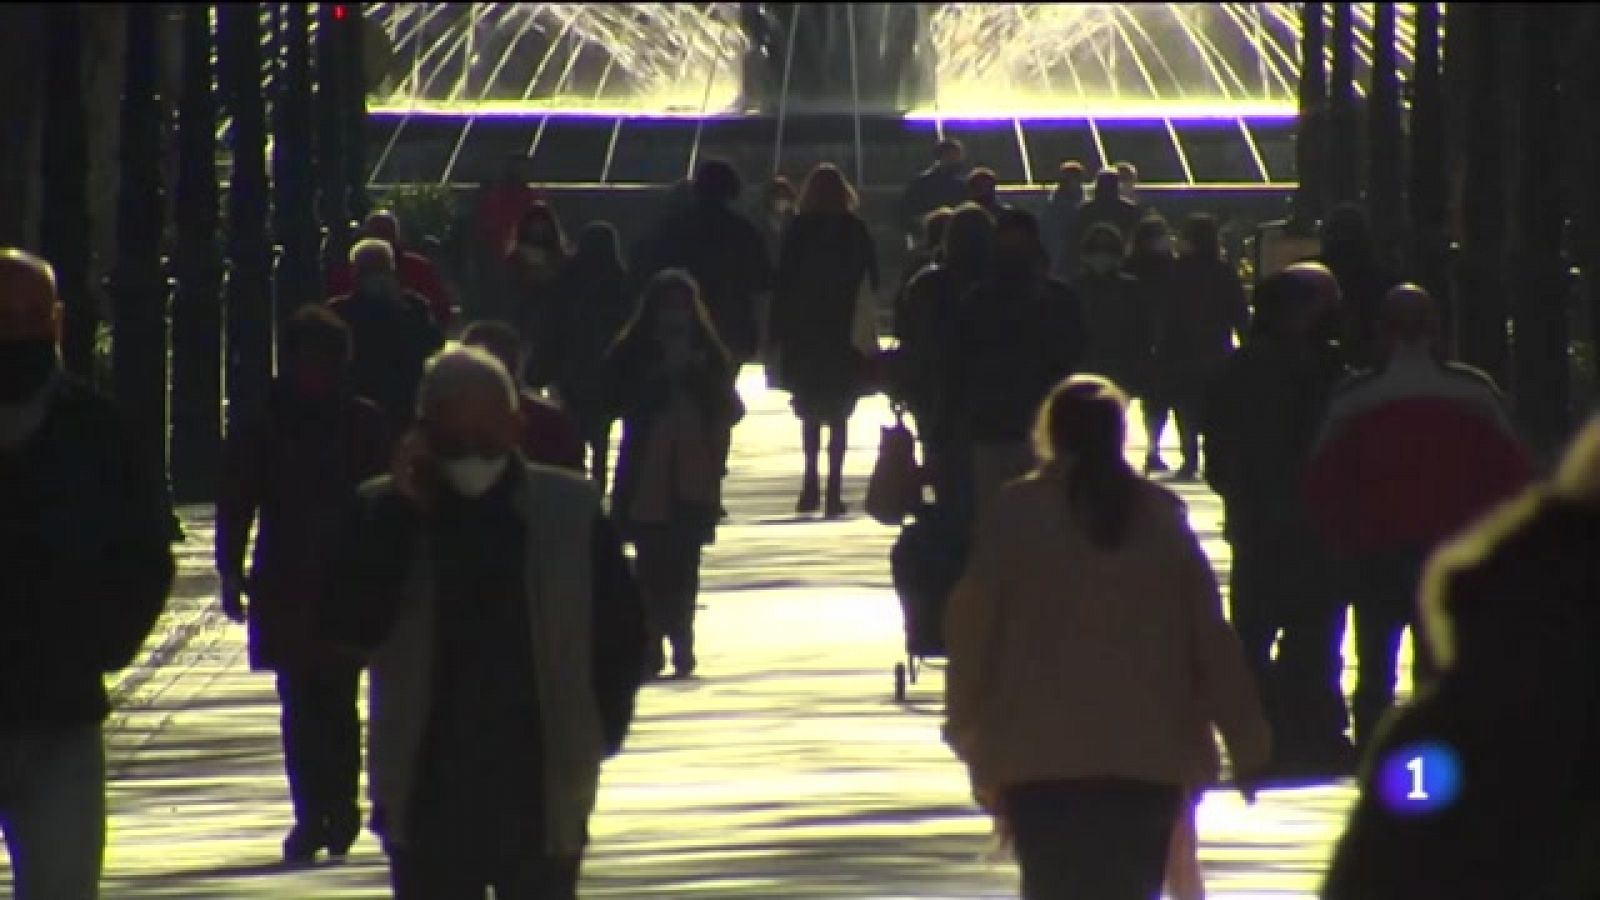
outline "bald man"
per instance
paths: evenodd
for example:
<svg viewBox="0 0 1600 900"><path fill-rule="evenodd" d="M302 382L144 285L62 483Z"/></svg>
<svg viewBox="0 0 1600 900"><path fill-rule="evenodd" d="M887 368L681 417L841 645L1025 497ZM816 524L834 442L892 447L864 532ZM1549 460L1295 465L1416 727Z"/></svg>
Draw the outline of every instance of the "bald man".
<svg viewBox="0 0 1600 900"><path fill-rule="evenodd" d="M160 473L143 471L113 405L62 372L57 346L62 315L50 266L23 251L0 248L0 561L0 830L5 831L17 900L91 900L97 896L105 843L105 765L101 727L110 710L102 676L129 666L158 618L172 582L171 515Z"/></svg>
<svg viewBox="0 0 1600 900"><path fill-rule="evenodd" d="M1381 366L1355 375L1334 395L1311 458L1306 484L1310 511L1323 541L1353 577L1358 681L1352 705L1358 744L1370 743L1380 720L1394 702L1400 641L1406 628L1417 624L1415 603L1424 563L1438 545L1523 488L1533 475L1532 458L1512 423L1496 384L1483 372L1438 359L1439 311L1423 288L1404 283L1388 291L1378 312L1378 328L1385 344ZM1414 681L1424 681L1432 674L1428 655L1413 626Z"/></svg>
<svg viewBox="0 0 1600 900"><path fill-rule="evenodd" d="M1356 763L1353 747L1346 735L1347 711L1341 684L1344 600L1329 588L1333 571L1308 517L1301 491L1305 467L1329 394L1345 375L1336 358L1320 342L1327 311L1336 307L1337 285L1322 266L1309 263L1274 274L1257 287L1255 315L1244 346L1224 363L1211 390L1203 427L1205 476L1224 501L1226 536L1232 547L1231 614L1274 726L1274 761L1270 777L1290 782L1325 780L1349 774Z"/></svg>
<svg viewBox="0 0 1600 900"><path fill-rule="evenodd" d="M595 489L582 475L526 463L516 449L522 431L517 385L500 362L481 348L453 348L431 361L419 395L420 426L396 475L367 483L344 595L352 604L330 629L370 657L372 690L368 753L376 828L389 854L396 900L483 897L489 885L502 900L559 900L574 897L602 762L621 749L644 670L645 622L637 587Z"/></svg>
<svg viewBox="0 0 1600 900"><path fill-rule="evenodd" d="M333 299L331 307L350 329L353 345L351 376L356 393L376 403L385 415L391 434L401 434L410 426L415 409L417 387L427 358L441 346L444 335L426 308L425 300L405 288L399 280L394 249L388 242L378 238L366 238L356 243L348 257L357 282L352 293Z"/></svg>
<svg viewBox="0 0 1600 900"><path fill-rule="evenodd" d="M437 325L442 329L448 329L454 317L453 300L434 263L424 255L405 250L401 243L400 221L394 213L386 210L378 210L368 215L361 229L362 237L379 239L389 244L395 256L397 274L402 287L422 297ZM339 297L350 293L357 288L354 268L347 263L330 267L326 289L328 297Z"/></svg>

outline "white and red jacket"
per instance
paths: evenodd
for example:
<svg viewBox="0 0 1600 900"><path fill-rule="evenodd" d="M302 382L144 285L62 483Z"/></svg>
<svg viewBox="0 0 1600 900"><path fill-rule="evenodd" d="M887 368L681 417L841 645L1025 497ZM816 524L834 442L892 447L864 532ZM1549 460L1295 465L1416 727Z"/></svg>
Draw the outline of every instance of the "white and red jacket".
<svg viewBox="0 0 1600 900"><path fill-rule="evenodd" d="M1487 375L1463 365L1439 362L1419 349L1399 348L1383 367L1355 377L1335 393L1308 465L1305 483L1307 504L1314 524L1329 548L1345 558L1388 551L1427 550L1461 530L1527 485L1534 475L1533 459L1511 423L1497 387Z"/></svg>

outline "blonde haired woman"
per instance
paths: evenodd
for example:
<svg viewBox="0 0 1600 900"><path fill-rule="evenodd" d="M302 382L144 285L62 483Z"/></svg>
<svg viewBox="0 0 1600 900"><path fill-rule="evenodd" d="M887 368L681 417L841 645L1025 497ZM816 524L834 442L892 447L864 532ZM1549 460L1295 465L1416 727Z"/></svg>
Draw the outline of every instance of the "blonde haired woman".
<svg viewBox="0 0 1600 900"><path fill-rule="evenodd" d="M1078 375L1060 384L1044 402L1036 432L1041 468L1003 488L982 517L968 571L952 595L945 625L949 659L946 738L968 768L977 797L1015 840L1025 898L1093 897L1097 900L1151 900L1159 896L1173 828L1195 767L1195 719L1220 726L1242 786L1269 758L1269 732L1236 637L1224 617L1214 574L1175 494L1136 475L1124 457L1126 396L1105 379Z"/></svg>

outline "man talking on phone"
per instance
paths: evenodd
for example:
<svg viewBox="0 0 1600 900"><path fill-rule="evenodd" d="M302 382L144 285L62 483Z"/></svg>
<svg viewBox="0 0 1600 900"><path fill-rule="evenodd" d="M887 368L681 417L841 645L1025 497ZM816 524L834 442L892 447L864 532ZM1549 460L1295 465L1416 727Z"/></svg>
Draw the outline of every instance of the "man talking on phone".
<svg viewBox="0 0 1600 900"><path fill-rule="evenodd" d="M392 473L365 484L338 612L329 617L331 635L367 654L372 669L368 756L374 830L386 846L396 900L483 897L491 886L500 900L574 897L602 762L620 750L632 715L645 644L642 609L630 569L592 485L579 475L527 463L516 450L521 429L518 390L502 363L481 349L451 347L430 360L419 391L417 428L404 442Z"/></svg>

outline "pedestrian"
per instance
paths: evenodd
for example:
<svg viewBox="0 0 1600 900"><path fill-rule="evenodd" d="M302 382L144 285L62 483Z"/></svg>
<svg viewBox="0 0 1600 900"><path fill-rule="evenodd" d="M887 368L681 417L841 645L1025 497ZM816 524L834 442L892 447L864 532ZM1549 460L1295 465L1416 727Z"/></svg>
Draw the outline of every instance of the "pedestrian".
<svg viewBox="0 0 1600 900"><path fill-rule="evenodd" d="M1154 296L1142 289L1141 284L1125 270L1124 242L1112 226L1100 225L1089 231L1080 250L1084 268L1071 286L1081 301L1089 348L1079 370L1104 376L1133 397L1143 399L1151 386L1154 372L1155 319Z"/></svg>
<svg viewBox="0 0 1600 900"><path fill-rule="evenodd" d="M248 622L250 668L274 673L282 711L281 737L295 823L282 844L285 863L308 864L322 851L335 858L344 858L361 831L358 788L361 754L361 728L358 707L361 660L322 638L321 613L331 602L338 557L360 484L387 469L390 438L382 411L353 393L350 381L351 336L348 328L325 307L307 306L295 313L281 337L282 371L264 408L256 410L228 435L216 504L215 555L224 613L236 622ZM253 524L256 534L249 569L245 561Z"/></svg>
<svg viewBox="0 0 1600 900"><path fill-rule="evenodd" d="M1200 436L1207 393L1223 363L1248 331L1249 309L1242 283L1221 248L1216 218L1198 213L1184 221L1178 237L1178 254L1172 273L1175 290L1167 294L1167 302L1157 305L1154 389L1173 412L1180 437L1181 463L1175 477L1182 481L1197 478L1201 461Z"/></svg>
<svg viewBox="0 0 1600 900"><path fill-rule="evenodd" d="M567 268L565 289L560 293L562 305L556 323L555 387L564 408L576 423L588 455L590 475L604 495L608 481L610 438L615 415L603 398L602 358L630 317L634 306L628 291L629 275L622 262L620 238L615 227L607 222L591 222L580 231L575 252Z"/></svg>
<svg viewBox="0 0 1600 900"><path fill-rule="evenodd" d="M1384 297L1398 282L1379 258L1366 214L1359 206L1347 205L1336 208L1329 215L1322 232L1322 251L1318 258L1334 275L1340 286L1343 312L1338 337L1343 347L1346 365L1354 369L1369 369L1380 365L1384 354L1384 342L1379 325Z"/></svg>
<svg viewBox="0 0 1600 900"><path fill-rule="evenodd" d="M1066 282L1074 277L1080 268L1076 238L1079 233L1077 222L1079 208L1085 200L1084 185L1086 174L1082 163L1076 160L1067 160L1060 164L1057 175L1057 182L1050 195L1046 212L1042 222L1046 246L1051 258L1050 276Z"/></svg>
<svg viewBox="0 0 1600 900"><path fill-rule="evenodd" d="M622 536L635 546L639 584L646 604L649 641L642 668L647 677L659 676L666 663L662 640L671 642L671 660L677 677L688 678L697 670L694 620L699 588L702 548L715 540L730 435L744 411L735 387L734 359L717 334L691 274L670 269L650 280L633 319L625 326L606 361L608 385L624 424L610 512Z"/></svg>
<svg viewBox="0 0 1600 900"><path fill-rule="evenodd" d="M1098 900L1153 900L1159 896L1171 838L1192 772L1196 714L1222 730L1242 793L1251 801L1255 773L1269 756L1270 734L1237 641L1222 613L1215 576L1177 495L1139 477L1124 459L1126 397L1098 376L1074 376L1051 391L1037 417L1038 470L1002 488L978 530L973 556L951 599L944 625L949 654L945 739L968 768L977 799L1014 839L1025 899L1092 897Z"/></svg>
<svg viewBox="0 0 1600 900"><path fill-rule="evenodd" d="M955 428L971 457L971 493L965 497L971 506L962 511L975 522L981 519L985 506L1004 484L1029 472L1036 464L1030 434L1035 414L1052 387L1079 368L1087 341L1082 310L1077 296L1066 286L1047 277L1048 262L1035 216L1023 210L1008 210L997 220L992 253L985 278L961 299L950 335L954 345L944 354L944 394L956 419Z"/></svg>
<svg viewBox="0 0 1600 900"><path fill-rule="evenodd" d="M387 242L395 254L397 274L402 287L419 295L425 300L435 322L441 330L448 329L454 317L454 303L434 263L425 255L404 249L400 240L400 221L392 211L378 209L366 217L361 230L361 236L379 239ZM331 298L347 294L356 289L353 268L345 262L331 268L328 274L327 296Z"/></svg>
<svg viewBox="0 0 1600 900"><path fill-rule="evenodd" d="M1092 192L1092 197L1080 206L1076 219L1076 232L1072 237L1073 244L1081 249L1087 237L1097 226L1108 225L1114 228L1125 244L1131 239L1133 230L1144 215L1137 205L1122 197L1118 173L1113 169L1104 169L1097 175Z"/></svg>
<svg viewBox="0 0 1600 900"><path fill-rule="evenodd" d="M510 316L515 311L501 306L511 296L507 285L505 260L515 246L518 226L526 212L541 199L541 194L530 185L529 158L525 156L507 157L498 179L481 186L477 198L475 224L474 258L478 285L476 293L479 306L474 312L478 318L497 318Z"/></svg>
<svg viewBox="0 0 1600 900"><path fill-rule="evenodd" d="M1335 580L1337 573L1312 525L1302 490L1311 451L1331 393L1346 373L1318 344L1318 331L1338 305L1338 284L1320 263L1298 263L1265 279L1256 289L1256 310L1248 340L1221 367L1207 403L1202 431L1206 479L1224 502L1224 537L1232 545L1231 616L1276 734L1273 775L1285 781L1333 779L1350 775L1357 757L1345 732L1349 720L1342 687L1342 652L1347 606Z"/></svg>
<svg viewBox="0 0 1600 900"><path fill-rule="evenodd" d="M910 283L922 271L938 263L941 256L944 237L954 213L953 208L941 207L928 213L924 218L921 242L912 250L903 268L894 306L894 320L899 321L902 317Z"/></svg>
<svg viewBox="0 0 1600 900"><path fill-rule="evenodd" d="M823 509L828 518L839 518L848 511L842 496L849 421L866 387L870 362L853 340L858 302L874 302L880 280L875 249L867 226L857 212L859 199L838 168L822 163L808 176L801 196L800 211L786 237L780 256L770 339L779 365L781 385L792 394L791 406L802 424L804 475L796 512L809 515ZM828 431L828 476L824 495L818 465L824 425Z"/></svg>
<svg viewBox="0 0 1600 900"><path fill-rule="evenodd" d="M761 295L773 286L772 266L761 231L734 208L743 187L736 170L725 160L711 159L701 163L692 182L693 202L687 210L665 221L653 240L647 264L638 274L643 281L668 268L684 268L695 278L716 329L740 368L758 357L760 336L758 308Z"/></svg>
<svg viewBox="0 0 1600 900"><path fill-rule="evenodd" d="M954 397L946 395L948 355L956 347L960 307L965 297L987 276L995 237L995 220L983 209L971 203L958 207L947 226L939 262L914 277L907 288L905 306L897 313L895 325L901 374L896 383L897 399L903 401L914 419L924 463L936 502L950 510L970 508L970 462L965 441L959 432Z"/></svg>
<svg viewBox="0 0 1600 900"><path fill-rule="evenodd" d="M1600 421L1591 421L1580 433L1552 478L1529 489L1440 548L1426 566L1421 594L1422 635L1438 673L1433 683L1383 723L1370 746L1357 800L1332 857L1321 896L1334 900L1401 900L1405 898L1594 897L1600 889L1594 851L1597 741L1596 647L1600 645L1600 552ZM1474 774L1518 771L1516 779Z"/></svg>
<svg viewBox="0 0 1600 900"><path fill-rule="evenodd" d="M978 205L997 218L1012 206L1002 203L998 198L998 181L995 171L981 167L972 171L966 180L967 201Z"/></svg>
<svg viewBox="0 0 1600 900"><path fill-rule="evenodd" d="M514 312L512 319L526 347L526 362L533 367L515 375L537 389L544 389L552 383L559 346L556 321L564 301L563 293L567 286L564 279L570 256L570 249L565 232L555 211L545 203L535 203L524 215L518 226L516 247L506 260L510 298L508 305Z"/></svg>
<svg viewBox="0 0 1600 900"><path fill-rule="evenodd" d="M131 450L130 431L111 402L64 372L58 349L63 312L50 264L17 248L0 248L0 538L7 553L0 574L0 776L0 823L10 855L16 900L96 900L106 844L106 770L102 726L110 711L102 677L131 665L163 609L175 572L170 542L172 516L162 475Z"/></svg>
<svg viewBox="0 0 1600 900"><path fill-rule="evenodd" d="M389 434L398 435L408 428L414 416L416 391L427 358L442 345L443 336L427 309L425 300L399 283L393 249L382 239L370 238L356 242L348 257L356 278L355 291L331 301L331 307L350 330L353 347L350 378L355 393L376 403L385 414Z"/></svg>
<svg viewBox="0 0 1600 900"><path fill-rule="evenodd" d="M519 390L521 427L518 448L528 462L576 471L584 472L584 447L577 424L569 413L529 389L513 374ZM463 333L461 341L464 346L481 348L497 359L510 372L515 373L525 368L524 349L516 329L507 323L489 320L475 322Z"/></svg>
<svg viewBox="0 0 1600 900"><path fill-rule="evenodd" d="M1148 446L1143 470L1145 475L1162 474L1170 471L1161 455L1161 443L1172 408L1168 393L1175 387L1164 375L1159 354L1175 306L1184 301L1179 295L1189 290L1176 279L1176 261L1169 225L1161 217L1150 217L1141 221L1134 231L1122 272L1135 280L1139 305L1149 317L1149 331L1152 349L1151 366L1140 403ZM1197 453L1190 453L1189 445L1184 445L1185 460L1197 459ZM1186 469L1179 474L1192 479L1195 469Z"/></svg>
<svg viewBox="0 0 1600 900"><path fill-rule="evenodd" d="M1311 458L1306 480L1309 507L1322 539L1351 581L1359 675L1352 705L1357 747L1370 745L1383 716L1394 703L1399 647L1405 629L1413 629L1414 684L1425 684L1431 671L1425 640L1418 637L1415 603L1425 562L1439 544L1521 490L1533 476L1533 459L1511 422L1498 388L1486 374L1459 364L1438 362L1440 327L1438 308L1426 291L1412 284L1391 289L1379 314L1379 329L1387 344L1381 368L1358 374L1334 395Z"/></svg>
<svg viewBox="0 0 1600 900"><path fill-rule="evenodd" d="M1123 200L1137 206L1141 206L1138 194L1139 175L1135 165L1126 161L1118 161L1114 166L1118 181L1118 193Z"/></svg>
<svg viewBox="0 0 1600 900"><path fill-rule="evenodd" d="M371 671L368 759L374 830L384 842L395 899L483 898L490 886L501 900L574 898L603 761L620 751L632 717L643 643L640 605L629 567L593 487L579 475L523 463L518 453L518 392L507 370L483 349L455 347L432 359L419 394L419 428L405 440L392 472L363 486L336 607L327 616L327 634L368 655Z"/></svg>
<svg viewBox="0 0 1600 900"><path fill-rule="evenodd" d="M901 198L900 217L906 248L914 246L920 234L923 216L940 207L958 207L967 199L965 153L964 148L960 141L946 138L939 141L935 148L935 161L909 182Z"/></svg>
<svg viewBox="0 0 1600 900"><path fill-rule="evenodd" d="M768 258L776 261L781 249L783 239L798 210L799 194L791 182L783 176L777 176L769 181L760 199L757 221L765 241Z"/></svg>

